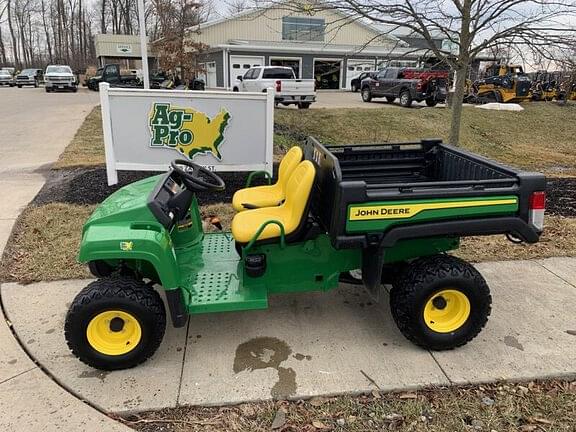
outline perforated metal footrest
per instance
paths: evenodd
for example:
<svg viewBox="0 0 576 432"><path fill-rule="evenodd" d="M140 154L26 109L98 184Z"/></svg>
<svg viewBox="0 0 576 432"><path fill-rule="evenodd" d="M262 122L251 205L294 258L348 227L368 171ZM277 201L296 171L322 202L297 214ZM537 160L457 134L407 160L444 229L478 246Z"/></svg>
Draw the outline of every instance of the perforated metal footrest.
<svg viewBox="0 0 576 432"><path fill-rule="evenodd" d="M267 294L264 288L251 288L250 290L241 288L236 274L229 272L213 272L201 271L194 276L190 287L191 299L189 306L189 313L217 312L243 310L256 309L265 309L268 305Z"/></svg>

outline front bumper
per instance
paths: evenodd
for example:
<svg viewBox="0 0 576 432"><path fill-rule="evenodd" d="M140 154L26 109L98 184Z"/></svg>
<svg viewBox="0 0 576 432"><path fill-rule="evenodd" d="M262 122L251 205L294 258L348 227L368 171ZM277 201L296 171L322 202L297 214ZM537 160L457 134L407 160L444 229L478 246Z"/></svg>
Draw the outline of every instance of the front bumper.
<svg viewBox="0 0 576 432"><path fill-rule="evenodd" d="M52 81L49 80L45 81L45 86L46 88L55 89L71 89L76 87L76 83L71 81L66 82L62 81Z"/></svg>
<svg viewBox="0 0 576 432"><path fill-rule="evenodd" d="M32 78L33 79L16 79L15 81L15 85L19 86L32 85L32 86L36 85L36 80Z"/></svg>

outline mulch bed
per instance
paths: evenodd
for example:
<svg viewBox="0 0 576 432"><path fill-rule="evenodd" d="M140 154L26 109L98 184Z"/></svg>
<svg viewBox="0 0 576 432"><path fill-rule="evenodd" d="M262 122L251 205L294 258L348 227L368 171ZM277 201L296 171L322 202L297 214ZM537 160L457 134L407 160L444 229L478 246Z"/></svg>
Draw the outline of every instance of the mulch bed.
<svg viewBox="0 0 576 432"><path fill-rule="evenodd" d="M31 203L35 205L42 205L55 202L84 205L97 204L101 202L118 189L126 185L153 175L161 174L157 172L145 172L121 171L118 175L119 181L116 185L108 186L105 167L89 169L81 168L51 171L45 184ZM239 189L244 188L248 174L244 172L235 173L217 173L226 182L226 189L221 192L198 192L197 196L200 203L204 205L225 202L231 202L233 194ZM258 177L253 180L253 185L265 184L262 177Z"/></svg>
<svg viewBox="0 0 576 432"><path fill-rule="evenodd" d="M67 170L59 170L51 171L46 183L32 202L37 205L59 202L87 205L100 203L111 194L120 188L133 182L159 173L143 172L129 172L125 171L119 173L119 183L113 186L107 186L105 167L91 169L80 168ZM547 213L567 217L576 217L576 178L552 178L548 180L547 195ZM248 173L219 173L227 185L225 191L219 192L203 192L197 193L199 202L204 205L225 202L231 202L233 194L239 189L244 187ZM255 180L254 185L263 184L263 180Z"/></svg>

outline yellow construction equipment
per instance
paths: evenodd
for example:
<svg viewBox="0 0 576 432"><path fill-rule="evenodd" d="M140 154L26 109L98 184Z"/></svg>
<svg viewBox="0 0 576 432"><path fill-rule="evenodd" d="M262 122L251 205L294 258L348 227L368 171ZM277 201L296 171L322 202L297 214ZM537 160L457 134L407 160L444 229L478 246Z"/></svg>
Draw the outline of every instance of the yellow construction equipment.
<svg viewBox="0 0 576 432"><path fill-rule="evenodd" d="M532 83L528 76L524 73L523 67L518 65L494 64L486 68L485 78L475 81L472 86L471 93L466 99L470 102L482 103L497 102L505 103L512 102L517 103L519 102L530 101L532 97L531 92Z"/></svg>

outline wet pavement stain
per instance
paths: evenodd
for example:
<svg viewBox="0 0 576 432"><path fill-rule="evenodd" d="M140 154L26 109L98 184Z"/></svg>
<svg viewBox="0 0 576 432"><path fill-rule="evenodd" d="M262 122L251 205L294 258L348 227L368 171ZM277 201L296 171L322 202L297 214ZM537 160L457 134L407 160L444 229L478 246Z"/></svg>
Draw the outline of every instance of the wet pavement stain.
<svg viewBox="0 0 576 432"><path fill-rule="evenodd" d="M278 382L272 387L271 392L272 397L279 399L288 397L295 394L297 388L296 379L296 372L291 368L285 368L280 366L282 362L286 361L292 352L287 343L279 339L272 337L259 337L250 340L239 345L236 350L233 367L234 372L238 373L245 370L251 372L258 369L264 369L269 368L276 369L278 373Z"/></svg>
<svg viewBox="0 0 576 432"><path fill-rule="evenodd" d="M511 336L507 336L505 337L504 338L504 342L507 346L518 349L519 350L524 351L524 347L523 346L515 337Z"/></svg>
<svg viewBox="0 0 576 432"><path fill-rule="evenodd" d="M89 371L84 371L78 375L78 378L99 378L103 383L106 377L110 372L109 371L91 370Z"/></svg>
<svg viewBox="0 0 576 432"><path fill-rule="evenodd" d="M47 334L51 334L55 332L55 329L50 329L45 332Z"/></svg>
<svg viewBox="0 0 576 432"><path fill-rule="evenodd" d="M576 330L566 330L566 333L573 336L576 336Z"/></svg>
<svg viewBox="0 0 576 432"><path fill-rule="evenodd" d="M7 362L7 363L11 365L16 364L17 362L17 360L15 359L13 359Z"/></svg>

